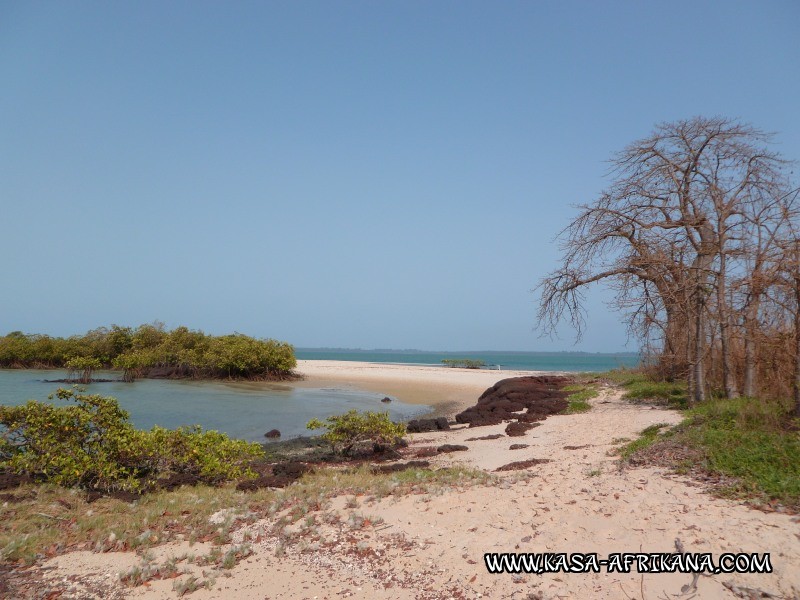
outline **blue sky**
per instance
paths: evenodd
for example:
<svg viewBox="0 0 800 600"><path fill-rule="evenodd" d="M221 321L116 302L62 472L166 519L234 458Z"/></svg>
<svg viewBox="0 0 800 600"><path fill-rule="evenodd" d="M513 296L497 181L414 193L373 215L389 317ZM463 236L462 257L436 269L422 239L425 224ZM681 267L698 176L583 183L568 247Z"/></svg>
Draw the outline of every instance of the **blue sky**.
<svg viewBox="0 0 800 600"><path fill-rule="evenodd" d="M656 123L701 115L734 117L776 133L777 149L790 159L800 159L800 3L795 1L747 2L113 2L0 2L0 210L2 215L0 329L67 335L105 324L134 325L156 319L216 333L237 332L286 340L296 345L381 348L635 351L601 289L588 295L589 328L578 347L567 327L558 340L540 339L534 330L536 299L530 290L559 261L555 236L576 213L573 204L594 200L607 184L605 161L628 143L649 133Z"/></svg>

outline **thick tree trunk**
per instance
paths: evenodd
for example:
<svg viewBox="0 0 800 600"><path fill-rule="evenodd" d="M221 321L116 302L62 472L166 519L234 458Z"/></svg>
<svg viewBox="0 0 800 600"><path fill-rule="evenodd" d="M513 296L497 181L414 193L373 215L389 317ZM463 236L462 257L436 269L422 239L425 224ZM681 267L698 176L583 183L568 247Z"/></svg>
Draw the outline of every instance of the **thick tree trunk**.
<svg viewBox="0 0 800 600"><path fill-rule="evenodd" d="M758 302L754 301L746 308L744 335L744 349L745 357L743 394L748 397L756 397L757 376L756 365L756 346L757 317L759 307Z"/></svg>
<svg viewBox="0 0 800 600"><path fill-rule="evenodd" d="M704 357L704 345L703 318L704 304L701 296L701 292L698 289L695 310L694 322L693 375L693 400L697 403L705 401L706 397L705 392L705 374L703 361Z"/></svg>
<svg viewBox="0 0 800 600"><path fill-rule="evenodd" d="M740 396L732 364L730 344L730 317L726 295L726 258L724 252L720 252L720 270L717 283L717 306L719 314L719 323L720 339L722 358L722 371L725 394L727 398L736 398Z"/></svg>

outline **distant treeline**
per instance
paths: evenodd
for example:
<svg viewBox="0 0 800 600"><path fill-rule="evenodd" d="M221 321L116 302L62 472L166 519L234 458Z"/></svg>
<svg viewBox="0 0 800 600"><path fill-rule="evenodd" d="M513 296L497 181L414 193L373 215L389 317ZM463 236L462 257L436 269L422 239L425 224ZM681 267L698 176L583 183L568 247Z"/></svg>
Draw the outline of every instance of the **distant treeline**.
<svg viewBox="0 0 800 600"><path fill-rule="evenodd" d="M279 379L288 377L296 364L293 345L271 339L263 340L240 334L214 336L182 326L167 332L162 323L157 322L133 328L114 325L91 330L84 335L77 335L66 338L15 331L0 338L0 368L74 368L78 365L122 370L126 382L142 377Z"/></svg>

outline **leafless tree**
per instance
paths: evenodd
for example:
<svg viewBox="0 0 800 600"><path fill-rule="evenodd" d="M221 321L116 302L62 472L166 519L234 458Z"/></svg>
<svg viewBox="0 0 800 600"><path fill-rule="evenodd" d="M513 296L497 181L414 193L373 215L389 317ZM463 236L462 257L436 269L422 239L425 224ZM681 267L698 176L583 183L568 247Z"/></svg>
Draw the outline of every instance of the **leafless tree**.
<svg viewBox="0 0 800 600"><path fill-rule="evenodd" d="M670 375L687 375L693 401L704 401L708 390L706 377L708 357L719 355L722 385L728 398L739 394L732 349L739 320L732 304L732 277L738 289L747 289L748 327L757 322L758 306L764 292L760 283L772 246L770 233L795 216L775 209L777 198L785 195L788 183L783 173L785 162L767 147L771 136L750 126L726 118L697 118L658 125L653 134L628 146L611 160L613 184L593 203L581 205L578 217L562 232L563 264L540 282L539 326L545 333L553 331L558 322L567 317L581 336L585 324L581 293L588 285L605 280L611 282L617 292L616 306L625 309L631 330L652 345L653 338ZM752 391L754 381L752 372L746 390Z"/></svg>

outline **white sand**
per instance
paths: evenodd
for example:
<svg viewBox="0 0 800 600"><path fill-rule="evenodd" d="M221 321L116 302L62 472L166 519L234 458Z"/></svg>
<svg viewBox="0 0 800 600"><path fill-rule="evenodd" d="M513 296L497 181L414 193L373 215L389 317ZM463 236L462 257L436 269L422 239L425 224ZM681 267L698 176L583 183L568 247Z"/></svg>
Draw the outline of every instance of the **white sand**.
<svg viewBox="0 0 800 600"><path fill-rule="evenodd" d="M371 502L360 496L356 512L384 523L359 529L323 525L325 538L338 541L333 550L303 552L298 545L288 547L285 556L275 557L276 540L265 534L274 521L266 518L245 528L251 536L265 535L254 547L255 553L235 567L228 577L218 576L212 589L193 592L191 599L308 598L544 598L607 599L742 598L742 588L762 590L783 598L800 598L800 528L796 517L753 510L731 501L713 498L693 483L654 468L620 471L607 452L652 423L676 423L680 418L675 412L630 405L609 392L591 402L594 408L585 414L551 417L522 437L466 442L467 438L502 432L504 425L413 436L412 451L420 445L449 443L466 444L470 450L436 457L437 464L461 463L489 470L512 461L544 457L554 461L527 469L531 476L520 480L511 472L500 485L452 489L436 495L410 495ZM483 561L484 552L596 552L601 559L614 552L675 552L674 539L679 538L688 552L711 552L716 559L723 552L770 552L773 574L700 576L696 592L680 590L692 581L691 575L621 573L521 575L489 575ZM300 367L311 383L325 379L392 393L388 386L419 391L433 385L440 402L462 401L471 405L484 388L513 373L357 364L305 363ZM46 576L57 582L74 575L110 582L123 565L136 564L134 554L94 554L85 552L68 554L48 561ZM170 579L124 592L135 598L177 598ZM353 511L338 497L331 508L345 519ZM159 548L159 555L178 554L182 548L169 544ZM529 443L528 449L508 450L511 443ZM234 538L242 539L246 530L239 530Z"/></svg>
<svg viewBox="0 0 800 600"><path fill-rule="evenodd" d="M305 379L292 385L311 387L326 387L330 385L354 389L368 390L390 395L404 402L430 405L440 414L454 414L474 404L480 394L499 380L512 377L546 374L542 372L508 370L504 371L437 367L433 366L400 365L360 362L316 360L300 360L296 370Z"/></svg>

